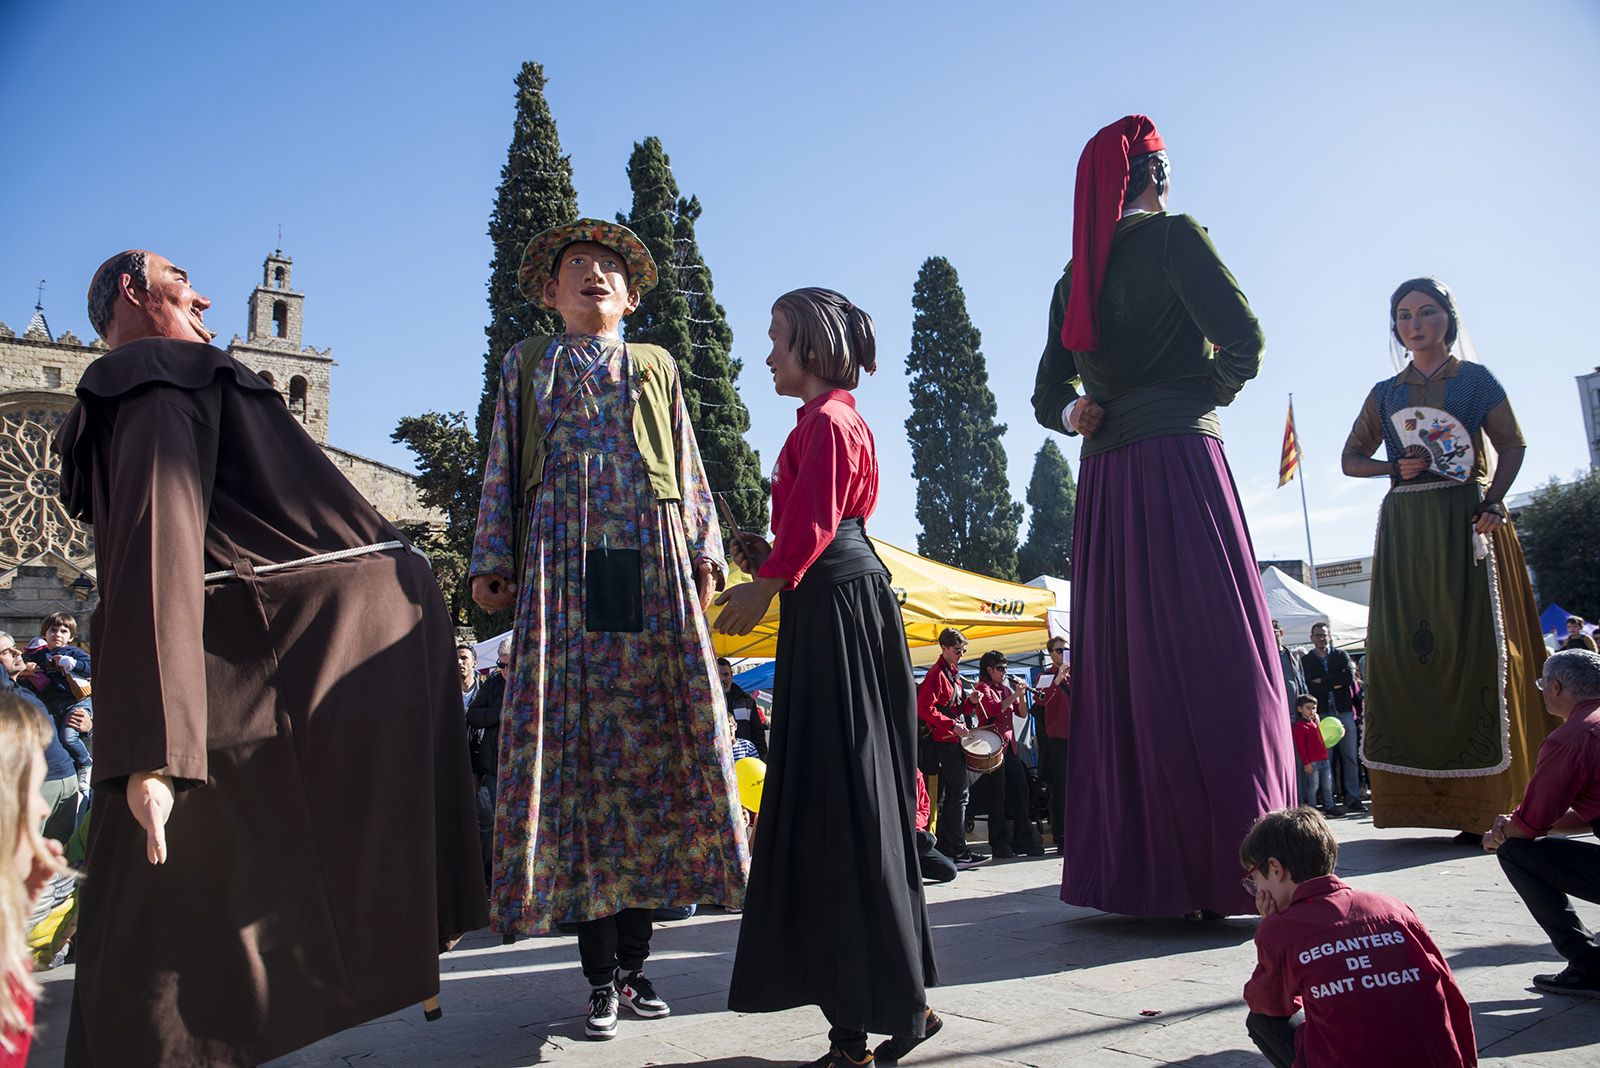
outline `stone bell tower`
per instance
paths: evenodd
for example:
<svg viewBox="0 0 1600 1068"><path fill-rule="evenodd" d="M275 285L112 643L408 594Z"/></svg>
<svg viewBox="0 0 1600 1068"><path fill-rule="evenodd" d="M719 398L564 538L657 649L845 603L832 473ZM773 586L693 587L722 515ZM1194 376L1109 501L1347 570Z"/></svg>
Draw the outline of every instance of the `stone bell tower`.
<svg viewBox="0 0 1600 1068"><path fill-rule="evenodd" d="M315 440L327 443L332 363L329 349L317 350L302 344L304 294L292 288L292 259L277 248L264 260L262 281L249 296L247 333L244 339L234 338L227 351L278 389L291 413L301 421Z"/></svg>

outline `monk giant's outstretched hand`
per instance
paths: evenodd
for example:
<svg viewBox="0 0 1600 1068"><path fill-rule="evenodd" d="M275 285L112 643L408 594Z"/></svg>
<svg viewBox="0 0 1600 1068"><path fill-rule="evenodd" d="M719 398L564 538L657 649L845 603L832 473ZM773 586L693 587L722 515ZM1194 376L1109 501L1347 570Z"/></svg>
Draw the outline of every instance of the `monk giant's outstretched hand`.
<svg viewBox="0 0 1600 1068"><path fill-rule="evenodd" d="M503 576L497 575L478 575L471 578L470 591L473 601L486 612L496 612L514 607L518 584Z"/></svg>
<svg viewBox="0 0 1600 1068"><path fill-rule="evenodd" d="M174 796L171 777L156 773L135 773L129 777L126 790L127 802L134 817L147 833L147 858L151 864L164 864L168 855L165 827L173 807Z"/></svg>

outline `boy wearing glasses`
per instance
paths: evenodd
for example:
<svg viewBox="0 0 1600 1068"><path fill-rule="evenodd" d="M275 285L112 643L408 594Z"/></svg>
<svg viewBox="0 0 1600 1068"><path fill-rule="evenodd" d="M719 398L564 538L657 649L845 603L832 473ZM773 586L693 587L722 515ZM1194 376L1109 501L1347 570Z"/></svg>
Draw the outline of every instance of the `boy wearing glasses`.
<svg viewBox="0 0 1600 1068"><path fill-rule="evenodd" d="M1249 1009L1246 1029L1262 1053L1278 1068L1331 1068L1348 1064L1373 1068L1470 1068L1478 1063L1469 1007L1441 953L1412 909L1391 896L1352 888L1334 875L1338 846L1325 819L1315 810L1305 806L1271 812L1257 820L1240 845L1240 860L1247 870L1243 883L1263 918L1255 937L1259 962L1243 993Z"/></svg>

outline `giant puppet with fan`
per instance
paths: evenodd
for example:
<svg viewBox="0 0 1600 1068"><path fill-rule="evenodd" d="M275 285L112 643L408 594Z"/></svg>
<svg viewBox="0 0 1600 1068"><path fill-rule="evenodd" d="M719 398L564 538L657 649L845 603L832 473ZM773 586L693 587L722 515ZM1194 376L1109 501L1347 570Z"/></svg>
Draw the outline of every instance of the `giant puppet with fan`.
<svg viewBox="0 0 1600 1068"><path fill-rule="evenodd" d="M1056 286L1032 403L1041 425L1082 438L1072 569L1073 724L1066 771L1062 897L1067 903L1141 916L1246 914L1255 906L1239 889L1234 845L1264 812L1294 804L1295 789L1283 677L1251 541L1224 450L1218 414L1259 371L1265 342L1256 317L1204 228L1189 216L1166 211L1172 175L1165 142L1148 116L1128 115L1090 138L1076 172L1071 262Z"/></svg>
<svg viewBox="0 0 1600 1068"><path fill-rule="evenodd" d="M1345 444L1342 463L1347 476L1389 478L1375 546L1368 632L1362 758L1370 770L1374 824L1380 827L1425 827L1456 830L1472 842L1521 799L1549 724L1535 684L1546 654L1522 550L1502 502L1523 461L1525 445L1506 393L1490 369L1476 361L1450 288L1432 277L1403 282L1390 298L1390 339L1397 373L1373 386Z"/></svg>

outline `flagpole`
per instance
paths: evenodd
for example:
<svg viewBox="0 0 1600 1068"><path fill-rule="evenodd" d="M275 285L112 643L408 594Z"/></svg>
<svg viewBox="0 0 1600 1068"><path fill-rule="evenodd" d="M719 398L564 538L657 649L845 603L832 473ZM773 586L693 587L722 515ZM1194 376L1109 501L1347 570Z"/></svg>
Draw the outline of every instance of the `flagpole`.
<svg viewBox="0 0 1600 1068"><path fill-rule="evenodd" d="M1317 588L1318 584L1307 502L1306 489L1305 463L1298 439L1298 428L1295 430L1295 447L1297 455L1297 465L1301 490L1303 515L1312 583L1313 588ZM1289 398L1290 417L1292 423L1292 404L1293 396L1291 391Z"/></svg>

